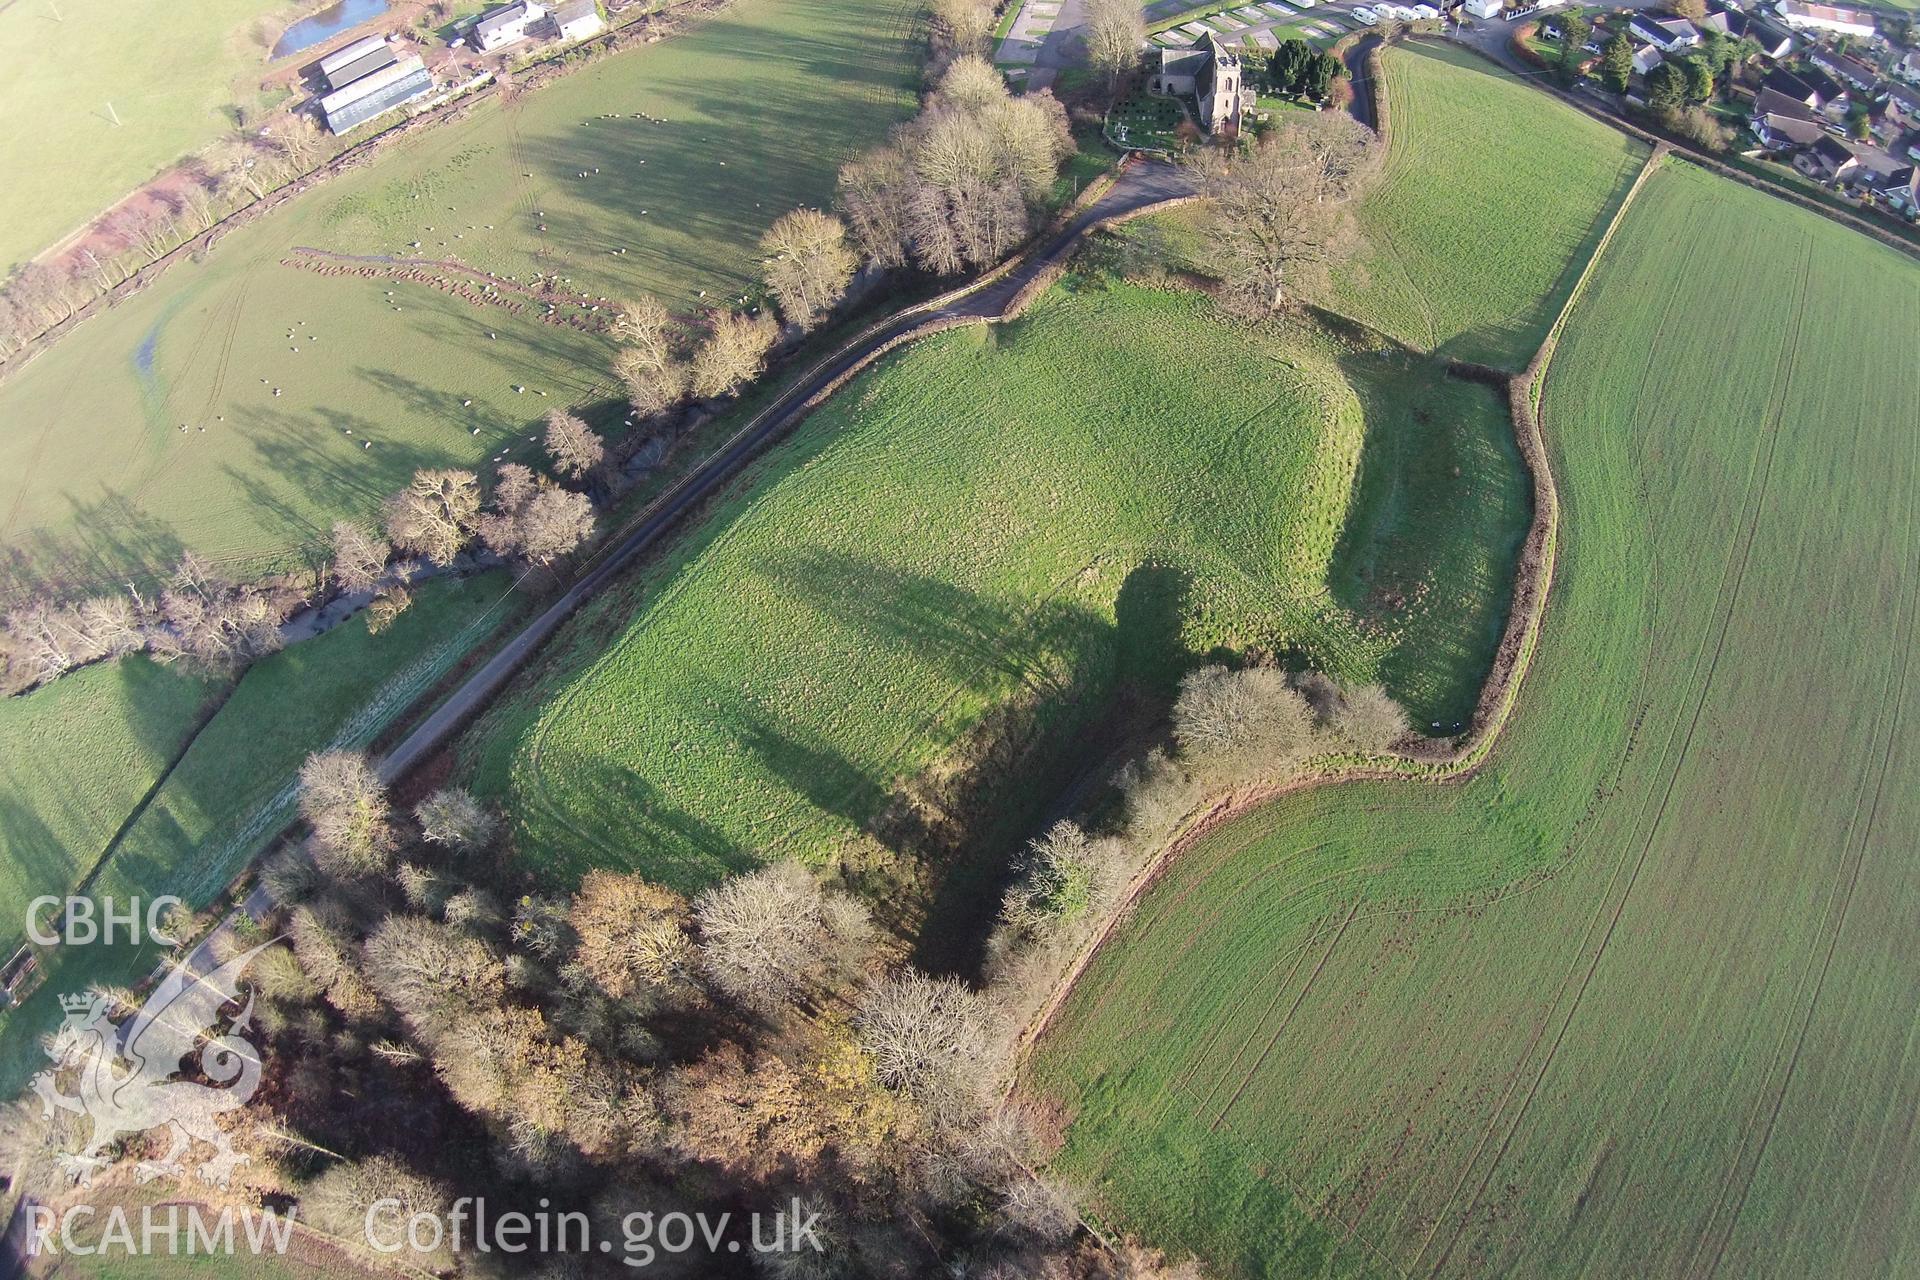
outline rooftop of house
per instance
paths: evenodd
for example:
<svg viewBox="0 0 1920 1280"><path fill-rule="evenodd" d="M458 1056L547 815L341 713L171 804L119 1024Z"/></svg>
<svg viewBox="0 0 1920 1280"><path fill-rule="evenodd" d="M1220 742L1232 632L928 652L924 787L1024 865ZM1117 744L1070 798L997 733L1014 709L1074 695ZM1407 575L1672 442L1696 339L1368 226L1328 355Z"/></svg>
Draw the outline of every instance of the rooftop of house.
<svg viewBox="0 0 1920 1280"><path fill-rule="evenodd" d="M482 36L534 15L534 7L526 0L511 0L511 2L493 7L482 12L475 21L474 29L476 34Z"/></svg>
<svg viewBox="0 0 1920 1280"><path fill-rule="evenodd" d="M1791 118L1811 122L1817 122L1817 114L1800 99L1764 86L1755 97L1752 112L1755 117L1766 115Z"/></svg>
<svg viewBox="0 0 1920 1280"><path fill-rule="evenodd" d="M1851 144L1830 134L1823 133L1821 137L1811 144L1810 151L1836 168L1856 159L1856 148Z"/></svg>
<svg viewBox="0 0 1920 1280"><path fill-rule="evenodd" d="M1844 23L1870 27L1874 25L1872 15L1861 11L1835 6L1813 3L1803 3L1799 0L1780 0L1776 7L1782 15L1827 22Z"/></svg>
<svg viewBox="0 0 1920 1280"><path fill-rule="evenodd" d="M598 10L596 0L572 0L552 10L552 16L556 24L563 26L588 17L598 17Z"/></svg>
<svg viewBox="0 0 1920 1280"><path fill-rule="evenodd" d="M1910 112L1920 112L1920 88L1897 81L1885 81L1878 87L1883 97L1898 103Z"/></svg>
<svg viewBox="0 0 1920 1280"><path fill-rule="evenodd" d="M1763 129L1770 137L1781 138L1797 146L1803 147L1813 145L1826 135L1823 127L1819 122L1781 113L1756 113L1754 120L1756 128Z"/></svg>
<svg viewBox="0 0 1920 1280"><path fill-rule="evenodd" d="M1833 73L1870 86L1880 78L1876 69L1857 59L1833 50L1819 49L1810 54L1810 60Z"/></svg>

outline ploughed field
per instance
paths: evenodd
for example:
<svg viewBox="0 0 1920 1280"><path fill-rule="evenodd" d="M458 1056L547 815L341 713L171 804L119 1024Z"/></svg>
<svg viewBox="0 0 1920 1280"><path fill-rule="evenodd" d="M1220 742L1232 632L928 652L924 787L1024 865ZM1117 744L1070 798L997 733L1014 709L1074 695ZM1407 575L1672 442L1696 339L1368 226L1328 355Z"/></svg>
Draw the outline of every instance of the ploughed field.
<svg viewBox="0 0 1920 1280"><path fill-rule="evenodd" d="M1913 1068L1920 825L1920 680L1913 679L1919 541L1920 267L1870 240L1761 194L1670 161L1643 188L1574 313L1544 387L1544 424L1564 500L1560 565L1534 670L1492 762L1466 785L1360 784L1295 794L1212 832L1176 861L1080 983L1030 1061L1028 1088L1057 1102L1066 1136L1054 1164L1111 1224L1202 1255L1222 1275L1900 1275L1919 1269L1920 1073Z"/></svg>
<svg viewBox="0 0 1920 1280"><path fill-rule="evenodd" d="M1534 354L1648 152L1644 146L1600 122L1544 98L1523 82L1469 53L1439 45L1412 43L1383 51L1390 144L1383 172L1359 213L1367 249L1336 284L1330 306L1417 348L1517 372Z"/></svg>
<svg viewBox="0 0 1920 1280"><path fill-rule="evenodd" d="M759 234L793 206L829 203L838 165L913 109L915 6L899 0L741 0L684 35L603 59L504 105L491 96L462 121L438 126L221 240L203 262L180 262L151 288L84 324L0 386L0 599L47 581L97 585L157 571L188 547L241 575L291 563L318 546L335 517L366 517L419 466L481 467L504 454L525 457L544 411L608 398L614 388L601 301L650 291L684 316L735 303L753 283Z"/></svg>
<svg viewBox="0 0 1920 1280"><path fill-rule="evenodd" d="M684 891L761 860L788 856L857 868L885 864L913 796L952 778L982 723L1012 707L1059 735L1083 734L1117 698L1147 705L1170 696L1179 674L1217 650L1282 652L1350 681L1384 680L1424 722L1464 720L1485 674L1510 596L1512 563L1530 511L1504 403L1487 387L1450 380L1426 359L1356 351L1310 329L1250 331L1216 320L1203 298L1074 275L1015 323L943 333L903 349L847 386L761 463L661 563L589 606L553 646L550 660L480 724L463 751L476 785L503 804L522 860L564 878L599 864L633 868ZM1022 804L1050 798L1037 779L1034 794L999 793L1008 847L1024 837ZM1096 766L1104 747L1096 731L1064 750L1081 766Z"/></svg>

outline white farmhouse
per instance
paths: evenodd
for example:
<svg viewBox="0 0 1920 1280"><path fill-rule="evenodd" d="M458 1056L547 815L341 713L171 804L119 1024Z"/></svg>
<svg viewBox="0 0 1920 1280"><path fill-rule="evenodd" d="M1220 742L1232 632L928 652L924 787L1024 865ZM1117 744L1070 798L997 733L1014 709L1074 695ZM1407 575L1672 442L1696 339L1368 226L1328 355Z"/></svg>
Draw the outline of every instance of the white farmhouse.
<svg viewBox="0 0 1920 1280"><path fill-rule="evenodd" d="M590 38L601 33L606 27L600 15L596 0L571 0L554 9L551 16L560 41L571 43Z"/></svg>
<svg viewBox="0 0 1920 1280"><path fill-rule="evenodd" d="M472 31L473 45L482 52L489 52L525 38L531 26L546 15L546 10L532 0L514 0L514 2L497 6L481 13L475 21Z"/></svg>
<svg viewBox="0 0 1920 1280"><path fill-rule="evenodd" d="M1799 0L1780 0L1776 10L1781 21L1795 30L1814 30L1870 38L1876 33L1876 26L1872 15L1863 11L1816 3L1804 3Z"/></svg>

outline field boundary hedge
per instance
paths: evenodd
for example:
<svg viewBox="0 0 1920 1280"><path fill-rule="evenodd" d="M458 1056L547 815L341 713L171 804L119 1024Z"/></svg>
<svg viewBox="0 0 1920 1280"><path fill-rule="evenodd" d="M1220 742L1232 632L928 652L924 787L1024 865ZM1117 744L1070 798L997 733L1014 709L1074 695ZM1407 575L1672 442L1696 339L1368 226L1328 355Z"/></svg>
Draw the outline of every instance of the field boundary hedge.
<svg viewBox="0 0 1920 1280"><path fill-rule="evenodd" d="M596 56L580 58L578 47L532 62L516 74L512 69L489 73L487 81L468 88L454 87L431 108L399 120L255 200L236 209L77 308L67 316L24 342L16 352L0 361L0 382L16 373L87 319L117 306L146 289L181 260L209 253L222 237L273 212L314 187L373 161L404 137L465 119L478 106L490 83L497 93L503 77L515 81L514 92L534 91L602 56L674 34L682 17L704 17L725 8L731 0L684 0L673 7L644 15L589 42Z"/></svg>
<svg viewBox="0 0 1920 1280"><path fill-rule="evenodd" d="M1671 148L1659 139L1619 204L1539 348L1518 376L1486 365L1448 361L1447 376L1485 383L1505 392L1519 450L1531 484L1534 510L1516 568L1512 609L1466 734L1448 739L1424 739L1409 753L1392 759L1336 757L1285 781L1261 784L1220 793L1190 814L1176 834L1128 881L1105 920L1071 962L1052 993L1015 1039L1015 1095L1022 1057L1043 1036L1098 953L1128 919L1139 900L1181 856L1212 831L1256 807L1306 789L1363 781L1410 780L1441 784L1461 783L1478 772L1510 719L1539 641L1556 564L1560 503L1537 401L1537 390L1565 326L1638 194Z"/></svg>

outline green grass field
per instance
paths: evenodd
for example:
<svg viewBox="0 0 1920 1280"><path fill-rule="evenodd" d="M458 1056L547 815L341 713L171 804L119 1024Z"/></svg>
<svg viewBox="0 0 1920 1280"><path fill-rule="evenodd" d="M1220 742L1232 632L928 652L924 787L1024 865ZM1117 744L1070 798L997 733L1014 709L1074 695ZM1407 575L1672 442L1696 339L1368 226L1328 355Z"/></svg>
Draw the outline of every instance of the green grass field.
<svg viewBox="0 0 1920 1280"><path fill-rule="evenodd" d="M916 7L904 0L742 0L689 34L602 60L504 107L491 102L225 238L203 263L180 263L152 288L84 325L0 387L0 543L10 552L0 595L34 581L113 582L163 565L187 545L240 575L286 563L313 549L337 515L367 515L419 465L482 465L505 450L533 451L526 438L547 408L595 399L612 387L604 338L463 299L424 284L318 273L289 264L298 249L445 260L527 281L536 271L560 275L590 298L651 291L685 314L738 297L756 271L758 235L792 206L829 202L838 165L913 109Z"/></svg>
<svg viewBox="0 0 1920 1280"><path fill-rule="evenodd" d="M895 793L998 705L1026 688L1055 715L1088 717L1124 683L1165 695L1181 670L1218 647L1283 649L1353 680L1385 673L1411 705L1434 716L1464 716L1490 659L1526 509L1503 406L1486 388L1437 379L1432 364L1348 352L1307 334L1255 336L1212 319L1201 300L1075 277L1010 326L948 333L904 349L825 405L656 570L591 606L557 645L545 671L483 721L467 748L478 783L513 814L521 857L565 877L595 865L630 866L684 890L759 859L792 854L819 863L850 847Z"/></svg>
<svg viewBox="0 0 1920 1280"><path fill-rule="evenodd" d="M0 938L20 934L28 902L36 896L65 893L102 854L128 816L182 749L224 685L177 668L160 667L143 656L81 670L31 693L0 701L0 820Z"/></svg>
<svg viewBox="0 0 1920 1280"><path fill-rule="evenodd" d="M1383 53L1391 115L1389 150L1384 173L1362 207L1359 225L1370 249L1361 259L1365 274L1338 280L1331 306L1412 346L1517 371L1538 347L1598 236L1644 160L1646 148L1604 125L1552 100L1468 53L1423 43L1390 48Z"/></svg>
<svg viewBox="0 0 1920 1280"><path fill-rule="evenodd" d="M258 83L246 86L247 74L265 71L268 47L274 26L263 20L292 10L285 0L199 0L184 6L90 0L16 0L0 7L0 171L13 179L0 184L0 277L85 223L170 164L236 127L225 108L258 97Z"/></svg>
<svg viewBox="0 0 1920 1280"><path fill-rule="evenodd" d="M9 780L26 792L37 840L54 848L43 828L59 815L74 832L70 864L44 856L45 867L18 861L10 831L8 896L68 892L74 864L106 859L88 892L118 902L173 893L200 907L218 895L295 815L295 774L308 753L333 747L364 748L517 612L522 602L502 571L467 580L431 582L388 632L372 637L358 618L255 664L188 748L144 809L131 819L133 805L157 777L149 748L143 772L117 784L86 775L79 779L101 797L88 822L63 814L61 775L48 770L27 773L31 752L8 737ZM0 1092L11 1094L37 1062L36 1032L59 1018L57 996L96 981L129 982L158 961L155 948L93 947L48 953L49 981L26 1005L8 1015L0 1044ZM115 681L183 679L169 672L141 677L142 658L65 677L48 691L59 693L73 683L75 700L98 682L108 709L95 715L106 726L94 735L136 762L144 727L127 723L158 695L129 696ZM124 823L127 830L109 846L102 838ZM89 774L108 772L104 759Z"/></svg>
<svg viewBox="0 0 1920 1280"><path fill-rule="evenodd" d="M1913 1071L1920 803L1915 642L1920 455L1912 425L1920 393L1920 269L1899 253L1767 196L1672 162L1647 184L1577 309L1544 389L1544 421L1564 499L1561 562L1534 671L1490 764L1465 786L1368 783L1280 800L1211 835L1178 861L1092 968L1030 1063L1031 1085L1060 1100L1070 1124L1056 1167L1113 1224L1203 1255L1220 1275L1907 1275L1919 1268L1920 1075ZM1714 272L1695 269L1705 244L1718 246Z"/></svg>

